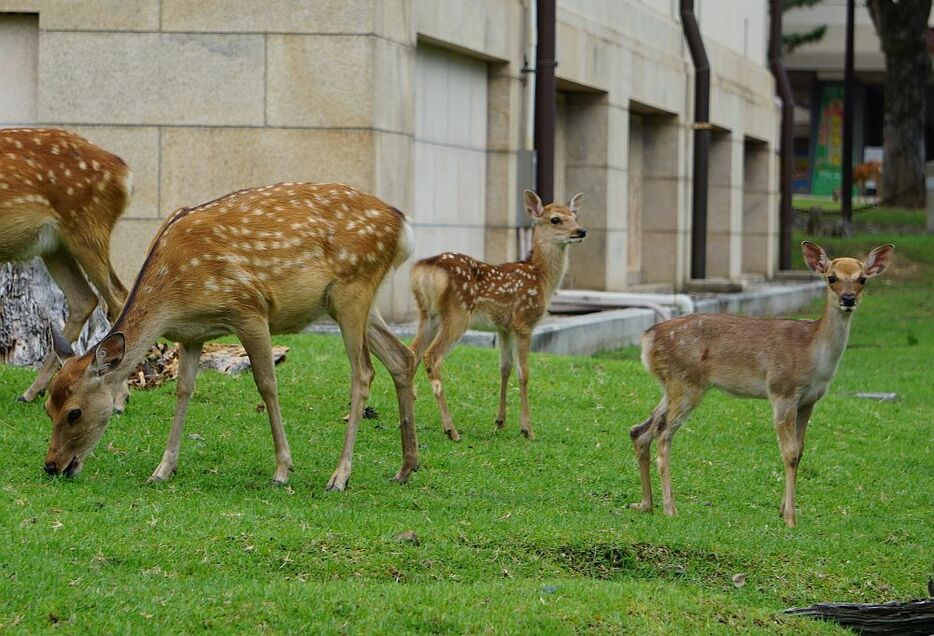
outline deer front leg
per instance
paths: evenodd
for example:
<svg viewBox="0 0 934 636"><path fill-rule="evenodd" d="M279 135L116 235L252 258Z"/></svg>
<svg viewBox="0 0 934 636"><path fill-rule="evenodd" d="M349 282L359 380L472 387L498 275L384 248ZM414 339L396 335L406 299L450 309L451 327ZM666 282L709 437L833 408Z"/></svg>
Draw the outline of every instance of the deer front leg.
<svg viewBox="0 0 934 636"><path fill-rule="evenodd" d="M527 439L531 440L535 438L530 419L528 393L529 370L528 365L528 357L530 349L531 333L519 332L516 337L517 342L518 374L520 393L520 426L521 432Z"/></svg>
<svg viewBox="0 0 934 636"><path fill-rule="evenodd" d="M403 464L393 480L404 484L412 472L418 469L418 446L414 413L414 394L413 385L416 362L416 358L412 351L401 342L388 328L378 312L373 308L370 317L367 336L373 351L390 373L394 382L400 414L400 426L403 454Z"/></svg>
<svg viewBox="0 0 934 636"><path fill-rule="evenodd" d="M780 511L787 526L796 527L795 495L796 473L803 446L799 443L797 429L798 409L796 400L777 400L773 401L774 423L784 466L785 476L785 485L783 498L780 507Z"/></svg>
<svg viewBox="0 0 934 636"><path fill-rule="evenodd" d="M148 482L160 482L170 479L176 471L180 449L181 438L188 406L194 389L202 347L202 343L193 343L185 344L179 343L179 368L176 383L176 406L172 424L167 443L161 462L150 477Z"/></svg>
<svg viewBox="0 0 934 636"><path fill-rule="evenodd" d="M277 391L277 383L270 336L267 322L263 318L244 325L235 332L249 356L255 383L266 407L275 448L276 467L272 481L276 486L286 484L293 466L289 447L283 425Z"/></svg>
<svg viewBox="0 0 934 636"><path fill-rule="evenodd" d="M500 390L499 403L496 421L495 422L498 429L502 429L505 427L507 394L509 379L512 372L514 351L514 339L511 333L507 331L501 331L498 335L498 342L500 353Z"/></svg>

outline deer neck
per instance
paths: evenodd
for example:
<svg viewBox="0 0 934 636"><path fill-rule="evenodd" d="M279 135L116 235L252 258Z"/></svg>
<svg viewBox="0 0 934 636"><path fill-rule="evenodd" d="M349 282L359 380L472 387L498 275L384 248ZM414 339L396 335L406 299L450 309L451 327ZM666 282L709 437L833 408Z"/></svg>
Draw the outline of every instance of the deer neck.
<svg viewBox="0 0 934 636"><path fill-rule="evenodd" d="M546 241L540 237L537 231L533 233L533 245L527 261L537 268L542 272L545 297L548 298L561 283L567 270L568 262L567 244L560 245Z"/></svg>
<svg viewBox="0 0 934 636"><path fill-rule="evenodd" d="M826 365L831 375L835 371L847 344L853 313L841 311L837 306L837 300L834 294L829 292L823 315L816 325L814 344L818 352L818 357L823 359L824 365L818 364L819 368Z"/></svg>
<svg viewBox="0 0 934 636"><path fill-rule="evenodd" d="M114 324L108 335L117 332L123 333L125 340L125 352L122 360L114 372L108 375L121 381L143 360L147 352L162 334L165 324L159 315L148 308L131 300L125 307L123 312Z"/></svg>

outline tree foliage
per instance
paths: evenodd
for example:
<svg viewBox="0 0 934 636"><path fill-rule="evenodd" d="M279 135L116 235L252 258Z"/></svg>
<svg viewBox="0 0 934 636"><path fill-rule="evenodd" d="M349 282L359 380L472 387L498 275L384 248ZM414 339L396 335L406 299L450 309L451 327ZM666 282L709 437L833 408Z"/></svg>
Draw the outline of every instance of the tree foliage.
<svg viewBox="0 0 934 636"><path fill-rule="evenodd" d="M783 33L782 38L783 49L785 53L789 53L804 45L820 41L824 36L827 29L827 25L816 25L809 30L789 33ZM782 0L783 8L783 12L798 8L807 8L818 4L822 0Z"/></svg>

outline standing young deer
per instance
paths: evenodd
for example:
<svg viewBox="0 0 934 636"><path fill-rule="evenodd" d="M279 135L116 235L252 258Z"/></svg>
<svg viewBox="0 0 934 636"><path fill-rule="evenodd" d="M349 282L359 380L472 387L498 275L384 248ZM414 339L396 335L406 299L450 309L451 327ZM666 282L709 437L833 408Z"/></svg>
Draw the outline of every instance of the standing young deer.
<svg viewBox="0 0 934 636"><path fill-rule="evenodd" d="M197 207L177 210L158 231L123 311L110 333L83 357L68 357L52 383L46 409L54 425L44 468L50 474L77 475L85 459L101 438L110 416L106 395L143 357L152 342L161 335L180 343L175 415L162 461L151 476L152 481L166 480L175 472L186 411L194 386L203 342L225 334L236 334L250 358L254 379L266 407L274 441L276 465L273 482L284 484L293 465L280 414L270 334L296 332L326 312L339 324L351 366L351 407L343 452L327 488L342 491L350 478L352 450L373 375L368 345L382 361L394 379L401 416L403 463L395 478L403 483L417 466L412 383L415 367L413 353L389 331L371 303L384 277L410 255L412 232L402 213L374 197L344 185L286 183L235 192Z"/></svg>
<svg viewBox="0 0 934 636"><path fill-rule="evenodd" d="M76 340L99 300L88 283L88 278L103 297L110 321L116 320L128 293L114 272L109 257L111 231L128 203L130 192L130 172L123 160L71 132L55 129L25 128L0 130L0 261L22 260L41 256L52 278L61 288L68 306L68 317L62 334L69 343ZM55 353L49 352L34 383L17 399L28 403L45 389L58 363ZM115 408L122 411L126 390L118 390Z"/></svg>
<svg viewBox="0 0 934 636"><path fill-rule="evenodd" d="M664 396L646 421L630 429L642 481L642 501L632 506L650 513L653 505L650 478L649 451L652 440L657 439L657 463L662 485L665 515L676 515L668 460L673 436L711 384L735 395L770 399L772 404L774 423L785 468L785 490L780 510L787 526L795 526L795 485L797 468L803 452L805 431L815 403L825 394L836 371L847 341L852 317L868 278L882 274L892 258L895 246L885 245L873 249L864 263L847 257L829 260L823 249L812 242L802 242L803 257L810 269L823 275L827 285L827 301L823 317L815 321L754 318L730 315L688 315L663 322L647 330L642 337L642 362L661 384Z"/></svg>
<svg viewBox="0 0 934 636"><path fill-rule="evenodd" d="M577 214L581 193L576 194L566 206L552 203L545 207L533 191L524 192L525 208L534 221L532 249L526 260L491 266L463 254L445 253L419 261L412 269L412 284L419 311L419 325L412 347L418 361L423 359L441 414L443 429L451 440L460 440L447 406L440 375L444 357L465 332L475 318L492 323L497 329L500 354L501 390L496 424L499 429L505 427L506 393L515 355L518 359L521 411L521 432L529 439L535 438L529 416L528 393L528 356L533 328L544 314L552 294L560 284L568 265L567 245L583 241L587 231L577 224Z"/></svg>

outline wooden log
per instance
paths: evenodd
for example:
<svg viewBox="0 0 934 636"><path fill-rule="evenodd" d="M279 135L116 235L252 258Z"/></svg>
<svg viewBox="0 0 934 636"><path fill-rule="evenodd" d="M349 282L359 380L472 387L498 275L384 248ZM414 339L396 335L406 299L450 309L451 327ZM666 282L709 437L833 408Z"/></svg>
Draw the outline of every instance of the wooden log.
<svg viewBox="0 0 934 636"><path fill-rule="evenodd" d="M901 602L895 601L882 604L826 603L815 604L807 607L785 609L783 613L833 621L864 635L929 636L934 633L934 598Z"/></svg>
<svg viewBox="0 0 934 636"><path fill-rule="evenodd" d="M60 331L63 327L67 309L62 292L51 279L41 259L37 258L27 262L0 263L0 362L20 366L38 366L51 349L50 323L54 322ZM88 347L101 339L109 329L109 324L103 311L98 306L85 326L74 347L76 353L83 353Z"/></svg>

